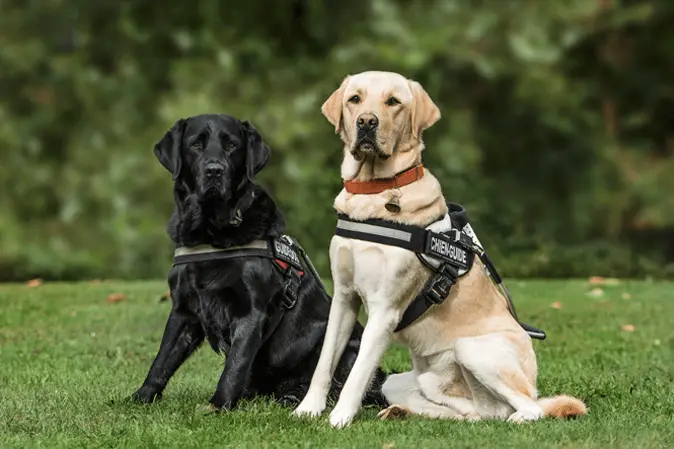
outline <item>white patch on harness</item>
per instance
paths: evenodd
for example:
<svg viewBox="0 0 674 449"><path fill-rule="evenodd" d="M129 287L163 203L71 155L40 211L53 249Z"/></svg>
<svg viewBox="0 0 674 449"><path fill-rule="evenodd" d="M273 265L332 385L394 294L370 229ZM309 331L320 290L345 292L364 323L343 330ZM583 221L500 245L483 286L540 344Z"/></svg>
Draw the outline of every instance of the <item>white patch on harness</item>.
<svg viewBox="0 0 674 449"><path fill-rule="evenodd" d="M275 254L278 258L292 263L298 266L301 266L301 263L297 254L291 246L293 242L286 235L282 236L284 241L280 241L282 239L274 240Z"/></svg>
<svg viewBox="0 0 674 449"><path fill-rule="evenodd" d="M442 233L452 230L452 221L447 213L442 219L433 223L426 227L426 229L438 233ZM425 254L417 253L424 263L437 270L444 261L445 260ZM481 246L481 245L469 223L462 229L466 234L472 238L475 243ZM458 269L458 275L461 276L463 275L468 271L464 269Z"/></svg>
<svg viewBox="0 0 674 449"><path fill-rule="evenodd" d="M470 224L469 223L463 228L463 232L473 239L473 240L478 246L482 247L482 246L475 233Z"/></svg>

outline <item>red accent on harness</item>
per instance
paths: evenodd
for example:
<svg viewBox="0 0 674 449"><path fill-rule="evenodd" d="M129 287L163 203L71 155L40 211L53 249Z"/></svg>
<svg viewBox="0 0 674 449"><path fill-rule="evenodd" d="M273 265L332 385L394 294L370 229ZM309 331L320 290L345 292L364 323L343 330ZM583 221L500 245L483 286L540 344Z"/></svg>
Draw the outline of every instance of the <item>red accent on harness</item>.
<svg viewBox="0 0 674 449"><path fill-rule="evenodd" d="M279 259L274 259L274 263L275 261L283 270L287 270L289 268L289 264ZM299 271L298 269L298 273L300 277L304 275L304 271Z"/></svg>

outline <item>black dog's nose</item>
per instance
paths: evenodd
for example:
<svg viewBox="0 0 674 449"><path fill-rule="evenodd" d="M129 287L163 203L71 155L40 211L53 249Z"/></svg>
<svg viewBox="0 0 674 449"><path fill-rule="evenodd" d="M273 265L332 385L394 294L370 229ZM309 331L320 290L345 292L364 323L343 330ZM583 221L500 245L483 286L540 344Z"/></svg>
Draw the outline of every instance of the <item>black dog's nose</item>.
<svg viewBox="0 0 674 449"><path fill-rule="evenodd" d="M222 165L214 163L210 163L212 164L208 164L205 168L205 174L207 178L221 177L224 173L224 168Z"/></svg>
<svg viewBox="0 0 674 449"><path fill-rule="evenodd" d="M373 114L366 113L359 116L357 120L357 125L359 129L363 131L367 131L374 130L378 125L378 121L377 117Z"/></svg>

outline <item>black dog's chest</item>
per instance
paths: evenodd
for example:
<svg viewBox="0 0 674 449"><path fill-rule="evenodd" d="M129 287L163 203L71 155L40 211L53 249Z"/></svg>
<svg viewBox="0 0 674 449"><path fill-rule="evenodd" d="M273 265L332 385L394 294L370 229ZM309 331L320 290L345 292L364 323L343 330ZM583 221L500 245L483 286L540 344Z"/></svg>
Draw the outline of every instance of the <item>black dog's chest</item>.
<svg viewBox="0 0 674 449"><path fill-rule="evenodd" d="M243 289L239 265L227 262L205 263L187 265L185 269L182 284L190 294L183 296L191 298L186 305L190 313L199 320L209 343L216 352L228 352L231 345L231 329L233 320L249 312L251 306L241 294Z"/></svg>

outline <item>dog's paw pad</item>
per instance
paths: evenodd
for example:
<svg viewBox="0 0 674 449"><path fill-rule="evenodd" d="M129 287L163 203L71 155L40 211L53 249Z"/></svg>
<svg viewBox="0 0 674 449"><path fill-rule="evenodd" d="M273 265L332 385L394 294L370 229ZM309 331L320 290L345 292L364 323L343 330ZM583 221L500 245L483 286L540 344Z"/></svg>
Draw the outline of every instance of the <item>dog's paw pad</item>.
<svg viewBox="0 0 674 449"><path fill-rule="evenodd" d="M279 398L277 402L282 406L285 407L289 407L297 405L300 403L300 399L296 396L292 394L287 394L289 395L284 395L283 397Z"/></svg>
<svg viewBox="0 0 674 449"><path fill-rule="evenodd" d="M307 417L311 418L320 416L325 409L326 406L325 401L315 401L311 398L307 396L292 413L293 416L298 417Z"/></svg>
<svg viewBox="0 0 674 449"><path fill-rule="evenodd" d="M198 407L197 412L199 414L205 416L217 413L221 410L214 405L210 403Z"/></svg>
<svg viewBox="0 0 674 449"><path fill-rule="evenodd" d="M330 415L329 419L330 425L334 428L341 429L349 426L355 417L355 413L351 413L343 411L336 407Z"/></svg>
<svg viewBox="0 0 674 449"><path fill-rule="evenodd" d="M162 398L162 394L154 391L148 390L141 388L141 389L132 394L128 400L138 403L145 404L150 404L158 401Z"/></svg>
<svg viewBox="0 0 674 449"><path fill-rule="evenodd" d="M533 422L543 417L543 413L541 409L537 410L533 409L531 410L520 410L515 412L508 417L508 422L519 423Z"/></svg>
<svg viewBox="0 0 674 449"><path fill-rule="evenodd" d="M387 408L382 410L378 414L378 418L382 420L400 419L412 414L411 410L408 409L400 405L392 405Z"/></svg>
<svg viewBox="0 0 674 449"><path fill-rule="evenodd" d="M481 420L482 419L480 415L476 413L470 413L465 415L464 414L464 419L468 422L476 422Z"/></svg>

